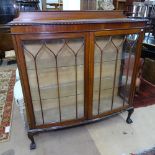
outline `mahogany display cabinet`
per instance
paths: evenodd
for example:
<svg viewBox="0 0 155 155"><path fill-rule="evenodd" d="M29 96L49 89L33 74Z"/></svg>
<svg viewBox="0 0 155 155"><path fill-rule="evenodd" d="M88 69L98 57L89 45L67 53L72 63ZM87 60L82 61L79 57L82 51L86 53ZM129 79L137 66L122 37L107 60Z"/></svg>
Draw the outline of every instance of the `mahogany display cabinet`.
<svg viewBox="0 0 155 155"><path fill-rule="evenodd" d="M28 136L31 141L30 149L37 148L33 137L36 133L75 126L97 121L103 118L108 117L126 110L128 111L127 123L133 123L130 117L133 112L133 99L135 91L135 86L141 52L141 46L143 39L143 32L146 22L145 20L137 19L127 19L120 11L108 11L104 12L92 11L64 11L60 12L37 12L21 13L19 17L10 23L17 60L24 96L28 126Z"/></svg>

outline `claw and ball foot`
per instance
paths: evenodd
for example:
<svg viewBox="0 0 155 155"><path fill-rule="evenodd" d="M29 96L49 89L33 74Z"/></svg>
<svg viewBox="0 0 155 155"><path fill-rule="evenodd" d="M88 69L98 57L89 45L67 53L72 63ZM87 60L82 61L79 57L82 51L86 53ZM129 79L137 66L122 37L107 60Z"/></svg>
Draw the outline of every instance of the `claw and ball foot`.
<svg viewBox="0 0 155 155"><path fill-rule="evenodd" d="M30 146L30 150L36 149L36 146L33 135L32 133L28 133L28 138L29 138L31 142Z"/></svg>
<svg viewBox="0 0 155 155"><path fill-rule="evenodd" d="M128 115L126 121L129 125L130 124L133 123L133 122L130 117L131 117L131 116L134 111L134 109L132 108L128 110Z"/></svg>

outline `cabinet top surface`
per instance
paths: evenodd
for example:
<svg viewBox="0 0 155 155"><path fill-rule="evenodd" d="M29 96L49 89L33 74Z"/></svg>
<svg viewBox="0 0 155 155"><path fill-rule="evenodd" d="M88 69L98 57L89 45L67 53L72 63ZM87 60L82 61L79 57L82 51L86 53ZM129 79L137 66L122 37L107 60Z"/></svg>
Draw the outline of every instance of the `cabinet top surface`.
<svg viewBox="0 0 155 155"><path fill-rule="evenodd" d="M13 21L8 24L13 25L58 25L82 24L90 24L109 23L124 23L129 22L127 23L136 22L143 22L147 21L143 19L138 19L126 18L123 14L122 12L118 11L64 11L66 12L58 11L55 11L51 12L37 12L21 13L20 16Z"/></svg>

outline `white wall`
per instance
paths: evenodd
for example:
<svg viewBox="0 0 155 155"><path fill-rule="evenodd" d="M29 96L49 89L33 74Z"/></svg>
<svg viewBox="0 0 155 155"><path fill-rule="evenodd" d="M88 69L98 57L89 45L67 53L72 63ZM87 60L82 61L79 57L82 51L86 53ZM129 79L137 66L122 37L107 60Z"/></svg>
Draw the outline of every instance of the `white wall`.
<svg viewBox="0 0 155 155"><path fill-rule="evenodd" d="M63 4L63 10L80 10L80 0L62 0ZM57 3L60 1L58 0L46 0L46 3ZM40 4L40 8L42 8L42 1L44 0L39 0L40 2L39 6ZM47 8L54 8L52 7L48 5L47 4Z"/></svg>
<svg viewBox="0 0 155 155"><path fill-rule="evenodd" d="M42 11L42 0L39 0L39 6Z"/></svg>
<svg viewBox="0 0 155 155"><path fill-rule="evenodd" d="M80 10L80 0L63 0L63 10Z"/></svg>

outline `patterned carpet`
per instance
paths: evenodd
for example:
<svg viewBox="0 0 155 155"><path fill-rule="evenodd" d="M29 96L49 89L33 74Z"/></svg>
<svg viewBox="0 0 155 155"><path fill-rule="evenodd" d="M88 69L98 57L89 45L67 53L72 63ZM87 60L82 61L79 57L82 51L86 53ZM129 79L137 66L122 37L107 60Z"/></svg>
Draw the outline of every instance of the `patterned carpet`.
<svg viewBox="0 0 155 155"><path fill-rule="evenodd" d="M11 121L12 108L13 96L13 89L15 82L15 70L5 70L1 71L0 69L0 142L7 140L9 137Z"/></svg>
<svg viewBox="0 0 155 155"><path fill-rule="evenodd" d="M144 80L143 79L140 87L140 89L139 94L136 95L134 99L134 106L135 108L148 106L149 105L155 104L155 85L153 85Z"/></svg>

